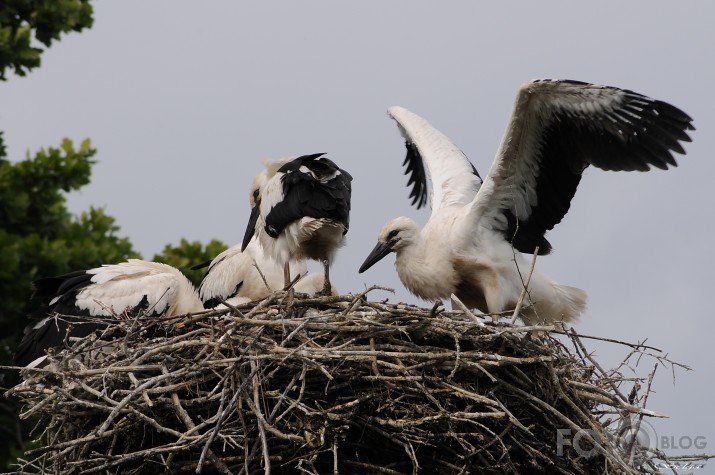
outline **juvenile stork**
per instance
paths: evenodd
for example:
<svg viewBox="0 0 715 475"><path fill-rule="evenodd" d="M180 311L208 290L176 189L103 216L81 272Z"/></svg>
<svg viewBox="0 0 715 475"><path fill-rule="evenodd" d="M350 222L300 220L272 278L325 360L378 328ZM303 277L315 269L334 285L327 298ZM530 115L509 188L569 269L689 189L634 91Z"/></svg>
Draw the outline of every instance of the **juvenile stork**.
<svg viewBox="0 0 715 475"><path fill-rule="evenodd" d="M47 317L28 329L15 354L16 364L25 366L44 356L46 349L60 347L66 336L81 338L104 328L106 320L120 316L176 316L212 308L221 308L223 302L235 305L263 298L283 286L282 268L266 256L257 240L252 240L244 253L240 251L241 245L233 246L217 256L211 263L198 291L178 269L165 264L134 259L117 264L77 271L57 277L35 280L36 296L48 301ZM306 274L307 269L304 261L293 261L296 282L295 288L297 292L314 293L323 288L322 274Z"/></svg>
<svg viewBox="0 0 715 475"><path fill-rule="evenodd" d="M240 243L225 250L210 262L193 268L208 267L207 272L198 289L200 299L206 309L218 307L223 301L229 301L234 304L244 303L265 298L273 292L284 287L283 267L265 253L257 238L253 237L243 252ZM313 294L321 291L324 287L323 274L308 273L305 260L292 259L290 263L290 282L296 281L294 288L297 292Z"/></svg>
<svg viewBox="0 0 715 475"><path fill-rule="evenodd" d="M466 305L486 313L495 313L514 308L522 291L528 267L523 256L516 252L544 255L552 250L544 235L566 215L584 169L590 165L606 170L621 171L647 171L653 166L663 169L676 165L672 152L685 153L680 143L691 141L685 130L694 130L689 116L674 106L628 90L565 80L531 80L521 87L499 151L484 182L463 153L446 137L421 118L401 107L391 107L387 114L396 121L407 146L406 164L413 203L419 208L427 202L426 166L432 181L432 215L422 230L409 218L399 217L387 223L380 232L377 244L359 269L360 274L391 252L396 252L396 268L401 281L414 295L427 300L447 299L453 293ZM557 284L545 275L535 272L531 278L521 317L526 323L574 320L585 310L586 292L576 288Z"/></svg>
<svg viewBox="0 0 715 475"><path fill-rule="evenodd" d="M24 337L16 351L14 359L16 364L24 366L38 364L45 355L45 349L60 347L66 337L85 337L106 327L102 320L123 315L174 316L203 310L203 305L190 281L178 269L165 264L135 259L130 259L119 264L107 265L87 270L81 270L60 276L40 279L34 282L36 296L49 301L47 312L50 316L27 328Z"/></svg>
<svg viewBox="0 0 715 475"><path fill-rule="evenodd" d="M320 153L271 163L254 179L249 196L252 208L243 243L244 249L256 232L265 251L284 267L284 282L287 287L290 283L290 259L311 259L320 261L324 268L324 283L323 294L330 294L329 269L338 248L343 245L348 232L352 176Z"/></svg>

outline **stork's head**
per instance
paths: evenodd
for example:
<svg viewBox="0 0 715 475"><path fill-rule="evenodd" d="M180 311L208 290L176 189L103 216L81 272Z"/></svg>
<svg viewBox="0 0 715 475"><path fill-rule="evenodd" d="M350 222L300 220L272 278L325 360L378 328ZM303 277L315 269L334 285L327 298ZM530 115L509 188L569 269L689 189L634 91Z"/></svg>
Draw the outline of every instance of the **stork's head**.
<svg viewBox="0 0 715 475"><path fill-rule="evenodd" d="M417 224L412 219L405 217L398 217L387 223L382 229L379 234L377 243L360 268L359 273L364 272L391 252L397 252L413 243L419 231Z"/></svg>
<svg viewBox="0 0 715 475"><path fill-rule="evenodd" d="M272 166L272 162L264 161L266 168L262 170L256 175L251 184L249 190L249 203L252 209L260 205L260 198L261 190L267 182L275 173L277 169Z"/></svg>
<svg viewBox="0 0 715 475"><path fill-rule="evenodd" d="M289 159L270 161L264 160L265 169L258 173L251 184L249 191L249 203L252 209L247 226L242 245L242 252L251 240L255 232L256 226L260 216L260 208L262 192L265 185L276 173L281 166L286 163Z"/></svg>
<svg viewBox="0 0 715 475"><path fill-rule="evenodd" d="M251 206L251 211L244 236L241 251L243 252L253 237L255 232L257 222L260 215L260 192L262 181L265 182L265 169L253 181L249 194L249 202Z"/></svg>

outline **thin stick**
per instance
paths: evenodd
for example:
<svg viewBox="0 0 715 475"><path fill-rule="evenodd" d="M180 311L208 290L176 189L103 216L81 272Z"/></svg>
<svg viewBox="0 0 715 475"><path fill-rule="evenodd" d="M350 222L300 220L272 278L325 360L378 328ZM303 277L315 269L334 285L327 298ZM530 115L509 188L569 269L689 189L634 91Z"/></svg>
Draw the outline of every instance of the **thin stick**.
<svg viewBox="0 0 715 475"><path fill-rule="evenodd" d="M264 475L270 475L271 471L270 454L269 452L267 439L266 435L265 420L260 412L259 388L260 382L258 376L258 367L255 362L251 362L251 365L253 373L253 398L254 410L257 416L260 414L258 421L258 426L264 461Z"/></svg>
<svg viewBox="0 0 715 475"><path fill-rule="evenodd" d="M180 398L176 392L171 392L171 399L176 413L179 418L189 430L195 430L196 426L190 416L181 404ZM233 475L232 473L219 457L210 449L208 451L208 458L220 473L224 475ZM201 473L202 469L202 465L198 465L196 469L196 473ZM168 370L163 366L163 374L169 374Z"/></svg>
<svg viewBox="0 0 715 475"><path fill-rule="evenodd" d="M525 298L527 291L534 269L539 250L539 246L536 246L533 255L529 272L526 281L523 286L523 288L511 319L511 325L515 324L517 318L521 310L523 302Z"/></svg>
<svg viewBox="0 0 715 475"><path fill-rule="evenodd" d="M471 312L466 306L455 294L451 294L450 298L464 313L467 316L475 323L479 326L485 326L484 322Z"/></svg>
<svg viewBox="0 0 715 475"><path fill-rule="evenodd" d="M253 262L253 266L255 267L259 274L266 288L269 292L273 292L274 288L273 290L268 283L266 278L254 259Z"/></svg>

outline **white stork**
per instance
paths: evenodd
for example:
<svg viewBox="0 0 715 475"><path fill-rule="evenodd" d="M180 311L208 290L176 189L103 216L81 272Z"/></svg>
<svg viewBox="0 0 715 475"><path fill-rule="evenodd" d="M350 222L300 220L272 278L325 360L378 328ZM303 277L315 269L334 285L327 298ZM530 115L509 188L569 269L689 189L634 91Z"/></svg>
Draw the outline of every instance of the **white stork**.
<svg viewBox="0 0 715 475"><path fill-rule="evenodd" d="M198 288L199 296L205 308L213 308L230 299L233 304L244 303L264 298L274 291L283 288L284 282L283 269L272 258L268 257L257 239L252 239L243 252L241 243L225 250L208 263L192 268L196 269L207 266L207 272ZM316 278L307 276L307 266L305 260L291 260L291 282L299 278L294 287L300 292L314 293L320 290L323 284L321 279L320 287L306 284Z"/></svg>
<svg viewBox="0 0 715 475"><path fill-rule="evenodd" d="M463 153L446 137L423 119L401 107L393 107L387 112L397 123L407 145L405 164L410 175L413 203L420 207L427 201L426 165L432 180L432 215L422 230L410 218L400 217L389 222L380 232L377 244L358 271L362 273L391 252L396 252L396 268L401 281L416 296L429 300L447 299L453 293L469 307L491 314L514 308L522 292L529 265L518 252L548 254L552 248L544 236L566 215L584 169L590 165L606 170L623 171L647 171L652 166L663 169L677 165L671 152L685 153L680 143L691 141L685 130L694 130L689 116L674 106L628 90L565 80L531 80L521 87L499 151L484 182ZM557 284L545 275L535 272L531 278L522 318L526 323L574 320L585 310L586 292L576 288Z"/></svg>
<svg viewBox="0 0 715 475"><path fill-rule="evenodd" d="M15 354L14 360L16 364L34 366L44 359L46 349L59 347L67 336L82 338L105 327L100 318L90 320L85 317L115 317L126 313L134 315L159 315L174 316L203 310L203 305L190 281L178 269L165 264L135 259L130 259L121 263L77 271L57 277L45 278L35 281L36 296L49 300L48 312L50 316L29 327Z"/></svg>
<svg viewBox="0 0 715 475"><path fill-rule="evenodd" d="M266 169L259 173L254 180L249 195L253 209L248 223L243 243L244 249L256 232L265 251L284 267L284 281L286 286L290 284L289 259L311 259L320 261L324 268L324 287L321 293L330 294L329 269L338 248L343 245L349 225L349 219L352 176L321 153L268 163Z"/></svg>
<svg viewBox="0 0 715 475"><path fill-rule="evenodd" d="M235 305L267 297L273 290L279 290L283 284L282 268L265 254L255 238L247 247L246 252L240 252L241 245L233 246L217 256L211 263L198 291L179 270L169 265L136 259L86 270L76 271L62 276L40 279L34 283L37 296L49 300L48 317L28 329L15 354L16 364L25 366L44 356L46 349L61 346L65 336L84 337L103 328L102 318L94 320L74 317L100 317L112 318L125 314L132 316L172 316L192 313L211 308L221 308L223 301ZM317 293L324 286L322 274L305 274L307 269L304 261L293 261L294 279L300 278L295 285L296 292Z"/></svg>

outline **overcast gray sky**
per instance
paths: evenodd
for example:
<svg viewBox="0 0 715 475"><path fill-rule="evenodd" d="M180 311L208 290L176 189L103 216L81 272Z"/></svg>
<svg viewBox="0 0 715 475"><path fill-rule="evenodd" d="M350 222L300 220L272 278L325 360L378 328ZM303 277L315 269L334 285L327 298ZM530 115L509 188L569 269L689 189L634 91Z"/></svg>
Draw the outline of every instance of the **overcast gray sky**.
<svg viewBox="0 0 715 475"><path fill-rule="evenodd" d="M518 86L529 78L567 78L623 87L675 104L692 116L697 129L677 170L617 174L588 169L565 220L548 235L556 252L538 261L538 266L560 283L581 287L589 293L589 310L575 328L581 333L632 341L646 339L695 371L676 371L675 385L668 371L659 370L649 407L672 417L655 425L661 437L706 436L709 453L715 453L715 423L710 406L715 382L712 337L715 326L708 296L713 292L712 218L715 135L715 62L715 3L706 1L494 2L449 1L333 2L134 1L95 2L95 25L89 32L67 36L44 54L42 67L25 78L13 78L0 85L0 123L12 160L70 137L78 142L88 136L99 150L91 184L69 198L73 213L103 205L146 259L182 238L206 242L215 237L231 245L241 240L249 212L247 190L263 159L323 152L353 175L353 209L347 246L340 252L331 274L339 291L357 292L374 283L397 288L396 300L416 302L399 282L390 256L361 276L356 271L373 246L379 229L391 218L405 214L424 224L430 212L411 209L401 165L405 149L396 127L385 113L388 106L401 105L424 117L459 145L484 175L499 145ZM626 353L626 348L591 344L603 364L610 367ZM637 374L646 376L653 364L642 362Z"/></svg>

